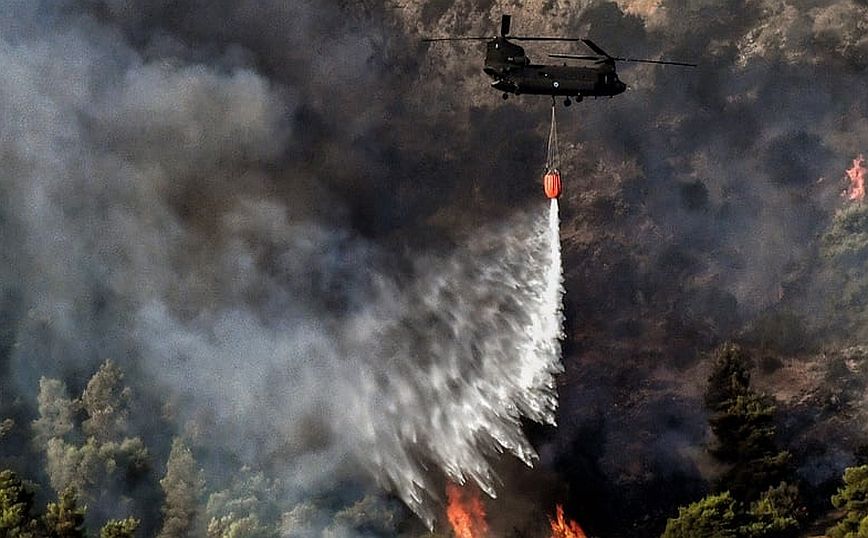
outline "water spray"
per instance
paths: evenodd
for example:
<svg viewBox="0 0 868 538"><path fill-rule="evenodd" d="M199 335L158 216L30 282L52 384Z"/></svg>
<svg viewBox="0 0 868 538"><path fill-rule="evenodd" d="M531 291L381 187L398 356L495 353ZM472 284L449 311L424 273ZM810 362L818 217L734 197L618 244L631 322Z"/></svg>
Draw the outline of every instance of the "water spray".
<svg viewBox="0 0 868 538"><path fill-rule="evenodd" d="M518 370L507 373L517 385L525 388L527 397L515 401L523 415L534 420L555 425L554 415L557 405L557 397L554 384L554 375L563 371L560 342L563 337L563 297L564 293L559 224L559 208L560 180L555 113L554 106L552 112L552 123L548 144L544 182L547 196L556 187L555 195L550 195L548 217L542 215L533 225L535 233L519 240L511 250L513 269L524 268L515 274L517 286L512 294L525 294L525 299L520 300L526 311L528 321L523 328L524 334L515 338ZM459 488L451 484L447 486L447 515L454 534L463 538L488 538L484 506L472 487L468 491L471 501L462 501ZM529 466L537 456L522 437L520 445L500 442L501 446L510 450ZM562 509L559 510L558 528L552 519L553 536L584 536L576 523L570 521L570 526L565 526ZM487 480L480 481L477 474L476 481L487 494L494 497L496 492L488 486ZM463 484L463 476L447 473L455 481ZM556 531L561 527L567 531L578 529L574 534Z"/></svg>

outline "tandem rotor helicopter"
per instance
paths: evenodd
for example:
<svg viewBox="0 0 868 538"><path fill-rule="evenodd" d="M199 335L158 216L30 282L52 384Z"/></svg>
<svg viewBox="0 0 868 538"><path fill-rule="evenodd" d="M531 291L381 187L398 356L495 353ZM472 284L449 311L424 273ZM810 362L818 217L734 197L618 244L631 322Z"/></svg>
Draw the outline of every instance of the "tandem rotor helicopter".
<svg viewBox="0 0 868 538"><path fill-rule="evenodd" d="M508 99L510 94L551 95L553 102L556 96L564 96L564 106L571 106L571 98L579 102L586 96L601 97L606 96L610 97L623 93L627 87L617 76L616 62L631 62L693 67L697 64L675 61L639 59L611 56L589 39L576 38L526 36L510 36L511 15L503 14L501 21L500 35L494 36L427 38L422 42L463 41L488 41L483 70L493 81L491 87L503 92L503 99ZM552 58L594 61L592 66L558 65L533 64L523 48L511 41L535 41L582 42L596 54L594 55L548 54Z"/></svg>

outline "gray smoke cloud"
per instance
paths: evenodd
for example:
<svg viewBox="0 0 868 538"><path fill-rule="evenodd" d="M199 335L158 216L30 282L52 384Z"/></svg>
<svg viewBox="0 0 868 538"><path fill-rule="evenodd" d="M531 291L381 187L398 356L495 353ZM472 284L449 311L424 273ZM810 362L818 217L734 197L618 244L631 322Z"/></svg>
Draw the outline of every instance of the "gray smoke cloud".
<svg viewBox="0 0 868 538"><path fill-rule="evenodd" d="M521 429L521 418L553 423L555 408L554 375L560 371L558 280L550 273L557 234L541 205L502 221L481 226L471 236L439 250L404 250L363 237L341 214L349 211L339 191L316 201L317 209L336 213L321 218L307 206L319 180L328 186L340 180L323 176L341 159L347 178L368 159L353 153L372 136L370 119L342 107L328 117L323 140L311 143L316 121L298 120L303 107L329 106L296 76L323 79L321 91L354 85L370 51L329 43L337 62L318 64L319 58L283 58L284 78L237 45L204 52L156 29L144 30L157 8L118 3L83 9L76 5L13 6L0 52L0 66L9 74L0 85L4 131L4 218L18 232L7 240L16 253L2 283L26 306L10 368L25 395L38 375L79 375L96 361L112 355L156 387L146 396L167 402L177 420L251 464L268 464L294 486L288 501L301 501L365 470L431 524L435 520L436 468L456 481L474 480L494 496L497 482L487 458L508 451L530 465L537 456ZM270 10L304 35L320 30L318 19L338 9L299 3L289 7L256 5L238 13L260 23ZM324 163L325 171L295 152L309 143L310 158Z"/></svg>
<svg viewBox="0 0 868 538"><path fill-rule="evenodd" d="M143 305L137 325L147 368L198 407L212 410L216 422L232 432L224 442L239 452L280 453L291 462L310 451L308 438L323 437L329 451L347 451L430 522L435 518L427 501L438 496L423 465L434 464L458 482L472 478L495 496L495 479L486 457L507 450L530 464L537 456L521 431L520 417L552 423L555 409L554 375L560 371L556 303L545 296L549 280L551 233L545 216L524 215L496 230L481 230L471 246L445 259L422 257L415 260L407 282L397 281L354 241L341 247L326 230L289 225L260 205L250 205L247 221L266 223L275 233L274 280L260 274L247 251L229 250L225 259L235 280L226 291L239 297L252 295L251 286L264 298L259 310L232 308L199 313L191 320L181 320L161 301ZM292 287L314 271L339 276L341 289L307 296ZM335 479L330 473L312 475L301 467L304 477L290 476L292 482ZM321 300L341 301L340 311L324 318ZM360 271L348 282L343 276Z"/></svg>

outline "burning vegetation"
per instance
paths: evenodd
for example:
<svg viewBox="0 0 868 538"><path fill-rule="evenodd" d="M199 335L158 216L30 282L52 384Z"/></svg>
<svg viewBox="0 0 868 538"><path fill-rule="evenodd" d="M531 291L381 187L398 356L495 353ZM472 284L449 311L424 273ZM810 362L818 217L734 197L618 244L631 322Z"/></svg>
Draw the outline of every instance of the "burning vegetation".
<svg viewBox="0 0 868 538"><path fill-rule="evenodd" d="M447 487L447 499L446 516L456 538L487 538L490 534L484 505L480 497L480 493L477 488L469 487L464 488L450 483Z"/></svg>
<svg viewBox="0 0 868 538"><path fill-rule="evenodd" d="M857 158L853 159L852 166L845 172L850 183L846 193L848 199L852 201L863 202L865 198L865 181L868 170L865 166L865 159L863 155L859 155Z"/></svg>
<svg viewBox="0 0 868 538"><path fill-rule="evenodd" d="M587 538L581 527L574 521L565 518L563 507L559 504L556 508L556 517L550 518L551 534L551 538Z"/></svg>
<svg viewBox="0 0 868 538"><path fill-rule="evenodd" d="M447 499L446 516L455 538L495 538L489 526L484 502L478 489L474 487L461 487L451 483L447 485ZM541 537L550 538L588 538L578 523L565 517L562 505L557 504L554 516L549 516L550 534L539 533Z"/></svg>

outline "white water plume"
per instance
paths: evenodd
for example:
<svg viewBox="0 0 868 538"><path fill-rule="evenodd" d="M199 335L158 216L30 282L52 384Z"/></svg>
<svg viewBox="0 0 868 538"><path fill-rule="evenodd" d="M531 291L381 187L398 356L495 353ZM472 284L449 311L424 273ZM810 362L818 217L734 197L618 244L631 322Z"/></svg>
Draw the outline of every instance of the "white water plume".
<svg viewBox="0 0 868 538"><path fill-rule="evenodd" d="M351 252L336 256L323 233L297 226L286 232L285 254L279 258L287 274L322 272L356 280L346 284L343 313L325 314L291 296L294 315L264 323L254 311L237 310L184 323L157 304L142 312L142 338L156 375L177 385L196 408L213 410L217 423L233 432L227 443L241 451L278 452L291 470L288 478L299 484L328 483L342 456L317 457L315 466L305 459L310 450L297 440L323 430L331 449L351 454L431 526L438 496L429 471L436 467L457 483L471 478L493 497L496 483L488 458L508 451L530 465L538 457L521 429L521 418L553 424L557 403L555 375L561 372L560 350L562 289L557 204L553 200L549 213L522 214L494 229L477 229L466 245L449 254L414 257L411 277L398 278L364 265L371 260L356 243ZM274 288L272 295L291 295L291 290ZM257 280L241 273L237 282Z"/></svg>
<svg viewBox="0 0 868 538"><path fill-rule="evenodd" d="M521 430L520 420L523 416L539 422L554 423L557 402L554 375L562 371L559 340L562 330L562 282L557 203L553 199L547 219L526 216L497 231L480 231L468 249L442 264L433 259L423 261L427 273L376 323L384 337L400 346L389 356L382 357L381 342L367 342L368 353L379 354L389 367L386 383L378 383L368 371L357 403L370 420L352 420L348 426L363 424L367 430L355 432L367 440L365 453L375 456L374 472L396 486L401 497L430 524L433 517L420 490L430 487L421 461L433 462L459 484L470 478L492 497L497 493L487 456L494 452L510 451L530 466L537 455ZM353 364L369 360L360 355Z"/></svg>

